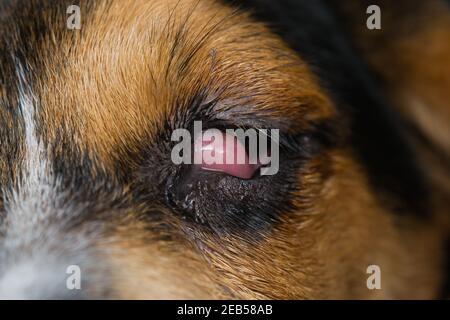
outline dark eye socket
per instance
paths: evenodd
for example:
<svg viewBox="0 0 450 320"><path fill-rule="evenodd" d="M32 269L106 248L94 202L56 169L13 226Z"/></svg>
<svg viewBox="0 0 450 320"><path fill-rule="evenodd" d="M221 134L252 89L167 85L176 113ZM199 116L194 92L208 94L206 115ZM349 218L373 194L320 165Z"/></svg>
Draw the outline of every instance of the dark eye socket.
<svg viewBox="0 0 450 320"><path fill-rule="evenodd" d="M279 170L277 174L264 176L257 174L243 178L236 174L230 174L223 169L222 172L206 170L199 165L181 165L177 168L177 172L169 182L167 188L166 199L171 208L186 221L203 226L217 234L240 233L244 232L254 236L267 229L276 221L281 213L288 212L291 206L290 196L298 187L298 172L302 165L308 158L306 151L314 150L306 145L312 141L304 135L291 141L289 137L280 138L283 143L280 149L280 157Z"/></svg>
<svg viewBox="0 0 450 320"><path fill-rule="evenodd" d="M213 110L218 101L207 99L208 95L196 95L194 100L179 103L185 107L177 107L172 117L167 120L161 129L163 141L171 141L170 134L177 128L186 128L193 134L195 121L201 118L204 130L215 128L221 130L240 128L244 129L279 128L279 172L274 175L261 175L258 167L244 167L236 171L231 167L213 168L195 165L175 165L170 159L170 147L168 148L169 158L155 159L155 155L167 153L151 152L149 163L150 169L153 163L165 163L162 175L157 173L162 170L155 170L151 173L147 173L160 188L154 192L164 192L164 198L168 207L186 223L195 225L195 230L202 229L216 234L245 233L253 237L270 228L279 218L281 214L287 214L292 208L292 195L301 189L299 178L303 175L302 169L307 161L319 152L328 140L328 126L312 125L303 132L287 119L273 119L266 113L258 115L246 114L239 118L223 112Z"/></svg>
<svg viewBox="0 0 450 320"><path fill-rule="evenodd" d="M279 183L280 177L270 176L264 177L260 176L249 180L245 180L224 174L205 171L195 167L182 168L175 182L168 188L168 200L173 209L189 221L198 223L210 227L219 234L245 230L249 232L253 230L259 231L270 226L276 217L276 211L285 198L294 187L295 181L287 177L285 183Z"/></svg>

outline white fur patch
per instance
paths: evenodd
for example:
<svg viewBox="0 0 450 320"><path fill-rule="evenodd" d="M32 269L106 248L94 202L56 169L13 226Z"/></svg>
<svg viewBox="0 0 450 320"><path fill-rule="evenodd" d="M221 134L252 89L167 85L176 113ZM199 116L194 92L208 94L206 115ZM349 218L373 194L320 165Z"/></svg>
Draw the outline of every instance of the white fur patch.
<svg viewBox="0 0 450 320"><path fill-rule="evenodd" d="M60 217L68 210L67 206L63 200L64 195L57 191L59 183L55 178L48 157L48 153L36 131L36 115L37 101L28 82L23 68L20 64L17 68L18 86L18 100L19 108L23 118L23 158L17 161L18 178L13 187L3 191L5 198L5 219L1 227L4 237L1 242L0 255L1 269L0 280L0 298L10 298L19 299L33 297L47 296L51 293L43 294L51 287L64 284L65 251L67 247L67 241L59 230L61 226L51 222ZM68 265L74 262L68 261ZM61 292L65 288L59 288Z"/></svg>
<svg viewBox="0 0 450 320"><path fill-rule="evenodd" d="M23 140L21 158L16 160L17 180L4 191L4 218L0 226L0 298L27 298L68 297L78 294L66 288L66 268L72 264L82 267L83 281L93 274L102 274L86 270L101 269L95 259L90 259L92 240L99 235L99 224L92 223L81 229L70 230L71 223L87 210L83 204L76 204L70 186L65 190L62 183L53 170L50 149L39 136L36 116L39 103L26 76L24 69L20 64L17 68L18 86L18 104L22 117L22 132Z"/></svg>
<svg viewBox="0 0 450 320"><path fill-rule="evenodd" d="M48 154L37 135L35 120L37 104L37 100L33 94L31 87L26 80L25 73L21 65L17 66L19 102L19 107L23 118L24 134L23 157L22 161L18 161L19 168L16 170L19 174L13 190L8 190L5 203L5 207L7 212L7 234L11 236L5 240L19 238L23 241L28 239L23 238L36 236L29 230L39 225L41 221L45 220L50 213L54 214L54 210L56 198L56 194L55 190L56 186L51 167L47 159ZM13 237L12 232L16 233Z"/></svg>

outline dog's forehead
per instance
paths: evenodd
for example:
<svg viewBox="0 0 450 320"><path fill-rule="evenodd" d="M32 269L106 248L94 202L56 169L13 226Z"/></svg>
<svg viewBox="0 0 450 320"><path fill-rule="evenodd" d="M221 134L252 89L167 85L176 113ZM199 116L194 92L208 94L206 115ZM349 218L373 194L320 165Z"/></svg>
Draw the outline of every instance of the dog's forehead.
<svg viewBox="0 0 450 320"><path fill-rule="evenodd" d="M272 119L285 114L288 107L299 114L307 112L312 114L315 106L321 115L330 111L325 99L313 82L305 65L277 39L271 36L263 26L250 21L246 15L213 1L103 1L80 5L81 30L67 29L66 20L71 16L65 11L70 4L65 2L32 1L19 7L11 16L14 20L6 20L2 49L2 101L14 115L17 102L17 63L22 65L24 75L36 98L34 119L40 136L47 143L55 143L63 136L70 143L95 154L107 163L115 150L138 148L137 142L153 135L159 123L181 108L191 108L190 102L201 92L205 99L215 99L220 95L222 110L230 111L229 104L240 107L232 109L237 113L254 113L270 109ZM2 120L12 126L15 118L3 111ZM223 116L233 117L232 113Z"/></svg>

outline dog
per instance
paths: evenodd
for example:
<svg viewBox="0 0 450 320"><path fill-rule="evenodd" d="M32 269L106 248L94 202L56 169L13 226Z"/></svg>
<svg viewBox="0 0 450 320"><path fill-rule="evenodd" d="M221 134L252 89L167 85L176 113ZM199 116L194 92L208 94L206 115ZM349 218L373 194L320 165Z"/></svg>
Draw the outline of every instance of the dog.
<svg viewBox="0 0 450 320"><path fill-rule="evenodd" d="M0 297L4 299L433 299L446 297L450 195L450 115L448 106L450 83L450 13L447 1L408 1L258 0L238 1L216 0L8 0L0 1ZM280 165L277 174L244 177L191 165L175 165L171 159L173 130L192 129L193 121L202 121L204 128L222 130L229 128L278 129ZM381 29L367 29L367 6L376 4L381 10ZM67 28L71 5L79 8L79 28ZM69 289L70 270L78 270L79 285ZM378 277L378 286L369 286L372 275Z"/></svg>

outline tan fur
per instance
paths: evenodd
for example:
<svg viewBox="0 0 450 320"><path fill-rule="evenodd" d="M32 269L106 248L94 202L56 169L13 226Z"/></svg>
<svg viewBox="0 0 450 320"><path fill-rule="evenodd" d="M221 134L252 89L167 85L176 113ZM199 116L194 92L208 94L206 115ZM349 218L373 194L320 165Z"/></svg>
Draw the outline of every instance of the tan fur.
<svg viewBox="0 0 450 320"><path fill-rule="evenodd" d="M450 109L448 105L448 89L450 85L450 74L445 70L450 70L450 46L448 40L450 36L450 10L447 4L441 0L423 1L401 1L396 5L391 6L388 1L377 1L382 11L382 30L370 30L360 27L365 17L365 2L343 4L340 8L344 15L351 18L341 23L348 27L353 36L353 42L381 79L381 84L396 105L407 118L417 126L449 155L450 153Z"/></svg>
<svg viewBox="0 0 450 320"><path fill-rule="evenodd" d="M65 125L73 135L74 144L97 160L113 176L116 162L133 167L136 161L126 155L138 153L138 142L144 137L156 135L156 125L172 108L175 99L186 99L200 88L208 86L219 96L221 102L215 111L219 114L228 108L227 102L242 96L236 93L248 92L248 99L242 101L243 108L230 113L235 117L253 113L266 114L275 119L288 117L293 123L286 131L299 132L312 121L330 119L336 116L336 110L306 64L262 24L252 21L246 13L238 13L214 1L134 0L101 1L92 14L83 17L82 30L56 46L62 51L45 57L46 72L36 82L36 92L46 109L41 120L48 125L50 142L56 139L59 125ZM409 217L399 220L381 204L368 185L367 180L350 150L331 150L308 162L298 175L301 187L297 193L296 212L282 217L282 222L257 242L235 236L216 237L206 233L195 233L196 240L189 239L186 225L176 219L165 221L179 231L170 242L160 241L161 234L149 234L148 225L142 221L122 221L112 236L113 241L98 245L104 250L105 259L111 263L114 290L120 298L241 298L247 299L380 298L435 298L441 279L441 242L443 235L437 231L435 220L425 225ZM442 86L432 88L426 86L442 74L438 69L425 67L402 54L404 65L395 63L404 71L401 85L407 92L414 92L446 117L448 112L443 106L445 88L449 88L447 74L438 79ZM366 286L366 269L371 263L382 267L382 290L369 291ZM177 72L186 57L210 29L214 36L205 38L188 65L184 75ZM183 22L188 29L182 46L172 55L170 49ZM429 48L427 60L433 60L448 50L448 46ZM391 49L403 52L415 49L406 41ZM420 39L448 36L425 30ZM413 81L422 77L429 78L423 82ZM302 101L302 108L296 108L298 101Z"/></svg>
<svg viewBox="0 0 450 320"><path fill-rule="evenodd" d="M253 92L255 97L246 102L256 108L239 112L253 112L268 109L272 117L288 116L297 120L298 129L306 125L304 121L330 117L334 112L328 100L318 87L307 66L261 25L250 21L245 14L233 14L232 10L212 2L134 1L114 1L110 5L98 6L94 15L85 20L81 35L64 44L66 55L55 59L65 59L65 68L57 74L48 74L43 88L40 92L48 108L45 121L52 128L68 115L79 115L71 125L78 144L98 156L105 165L116 162L123 149L132 149L134 141L144 133L154 129L154 122L169 110L175 92L186 97L200 86L211 83L219 89L225 83L230 89L222 94L221 100L233 99L233 90ZM147 239L140 246L132 240L120 242L117 256L112 249L111 257L117 264L117 289L124 297L211 298L231 297L240 298L432 298L438 281L439 262L434 259L439 248L428 230L420 230L411 237L411 243L404 244L404 235L393 227L393 218L376 203L348 153L317 159L318 164L302 176L304 197L310 201L307 213L300 209L305 205L298 202L299 213L287 219L256 246L238 238L210 239L208 235L201 235L206 248L200 253L184 240L171 249ZM179 78L175 69L206 30L215 30L214 37L207 38L189 66L187 78ZM383 271L383 291L367 291L365 270L369 264L379 264ZM185 20L189 19L186 45L178 49L172 62L168 61L170 44L174 41L174 33ZM128 240L143 232L131 227L116 235ZM332 166L332 176L322 177L322 166ZM289 110L298 100L306 101L304 109ZM234 55L237 46L241 55Z"/></svg>
<svg viewBox="0 0 450 320"><path fill-rule="evenodd" d="M48 110L44 120L52 128L63 122L69 123L80 146L86 146L106 163L120 157L121 150L133 148L133 142L154 129L154 120L163 116L173 104L175 98L188 99L194 90L210 84L218 91L227 85L227 92L222 93L224 103L219 107L227 109L226 100L233 99L233 91L238 92L244 88L253 94L254 98L242 102L259 109L272 108L271 113L275 118L284 114L283 107L301 100L308 104L308 108L296 110L294 116L305 120L329 116L330 110L327 99L313 82L306 66L276 38L270 34L262 25L250 22L244 13L235 14L232 10L210 1L124 1L101 2L91 17L85 17L81 34L77 34L66 43L59 44L66 54L49 57L48 65L61 64L65 66L55 75L50 67L40 90ZM186 70L188 77L179 76L177 69L189 53L201 42L201 46ZM171 59L170 48L185 22L185 41ZM66 117L75 114L83 116L74 120ZM239 46L240 57L235 55L235 46ZM209 32L214 33L213 37L204 37ZM276 50L284 53L278 57ZM249 109L241 112L255 112Z"/></svg>
<svg viewBox="0 0 450 320"><path fill-rule="evenodd" d="M287 218L256 245L235 237L211 238L207 234L199 235L198 241L203 242L202 255L180 236L175 247L167 248L164 243L142 239L141 243L128 240L113 249L111 258L116 264L117 288L124 298L216 298L261 299L346 299L350 298L369 299L397 299L401 298L432 299L441 280L440 236L434 223L425 227L417 222L406 220L398 231L393 216L381 209L365 185L364 179L358 170L358 165L349 160L346 152L331 155L334 175L323 182L316 170L300 177L305 180L304 188L313 206L298 202L299 214ZM366 286L367 275L366 268L373 264L379 265L383 271L382 290L369 291ZM120 236L130 239L146 233L131 228ZM300 208L308 207L307 211Z"/></svg>
<svg viewBox="0 0 450 320"><path fill-rule="evenodd" d="M396 1L395 6L389 1L380 0L375 2L366 1L354 2L340 2L329 0L340 12L343 26L352 34L351 41L376 74L381 87L393 105L413 128L417 129L426 141L420 140L412 134L410 139L417 149L420 158L434 185L433 197L444 229L450 228L450 223L448 214L450 206L450 114L449 99L450 77L450 46L450 7L443 0L419 1ZM369 3L380 5L382 13L382 30L369 30L361 27L367 17L365 9Z"/></svg>

